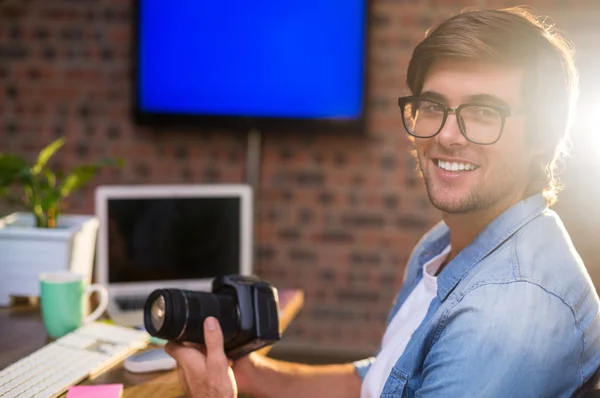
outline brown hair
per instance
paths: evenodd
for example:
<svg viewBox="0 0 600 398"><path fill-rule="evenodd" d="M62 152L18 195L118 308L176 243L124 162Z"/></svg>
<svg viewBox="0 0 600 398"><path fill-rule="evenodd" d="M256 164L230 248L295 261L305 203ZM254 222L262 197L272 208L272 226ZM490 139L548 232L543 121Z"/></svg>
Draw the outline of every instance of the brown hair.
<svg viewBox="0 0 600 398"><path fill-rule="evenodd" d="M463 12L445 21L427 32L426 38L415 48L407 72L407 84L414 95L420 95L428 70L434 62L441 59L475 59L522 67L525 71L523 90L524 105L527 110L528 137L531 148L540 152L531 189L542 191L549 205L555 203L560 186L556 175L558 162L567 154L568 135L572 122L578 91L578 74L574 65L572 45L562 36L555 31L554 26L522 6L498 10L480 10Z"/></svg>

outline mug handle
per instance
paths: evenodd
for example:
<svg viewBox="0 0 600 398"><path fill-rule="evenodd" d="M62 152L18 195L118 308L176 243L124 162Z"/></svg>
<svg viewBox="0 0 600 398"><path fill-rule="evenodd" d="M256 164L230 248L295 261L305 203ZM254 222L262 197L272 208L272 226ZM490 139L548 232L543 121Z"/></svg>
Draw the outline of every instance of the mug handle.
<svg viewBox="0 0 600 398"><path fill-rule="evenodd" d="M97 292L100 296L100 301L96 309L90 314L86 316L83 323L86 324L90 323L98 319L104 312L107 308L109 299L108 291L103 285L99 284L92 284L87 287L86 292L87 297L95 292Z"/></svg>

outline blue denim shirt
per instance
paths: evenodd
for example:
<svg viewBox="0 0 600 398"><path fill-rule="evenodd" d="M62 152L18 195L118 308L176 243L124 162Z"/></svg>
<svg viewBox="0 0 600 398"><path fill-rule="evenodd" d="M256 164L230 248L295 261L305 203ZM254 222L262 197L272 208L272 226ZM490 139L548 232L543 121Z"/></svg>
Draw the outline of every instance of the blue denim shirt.
<svg viewBox="0 0 600 398"><path fill-rule="evenodd" d="M423 321L414 333L403 354L399 357L384 386L381 397L571 397L600 366L600 302L586 270L557 214L547 208L542 194L532 196L511 207L494 220L439 273L437 293ZM424 236L411 254L402 287L398 294L388 320L388 324L421 278L423 265L449 245L449 229L441 222ZM364 378L374 358L354 363L358 374Z"/></svg>

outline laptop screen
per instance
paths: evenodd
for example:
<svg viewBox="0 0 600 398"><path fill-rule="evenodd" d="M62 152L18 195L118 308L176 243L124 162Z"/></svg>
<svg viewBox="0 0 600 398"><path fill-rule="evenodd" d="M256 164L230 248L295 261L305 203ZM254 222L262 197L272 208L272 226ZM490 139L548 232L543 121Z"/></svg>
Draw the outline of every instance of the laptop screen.
<svg viewBox="0 0 600 398"><path fill-rule="evenodd" d="M108 277L110 283L157 281L189 279L202 279L240 272L240 225L241 221L240 208L240 197L212 197L177 198L109 198L107 207L108 247Z"/></svg>

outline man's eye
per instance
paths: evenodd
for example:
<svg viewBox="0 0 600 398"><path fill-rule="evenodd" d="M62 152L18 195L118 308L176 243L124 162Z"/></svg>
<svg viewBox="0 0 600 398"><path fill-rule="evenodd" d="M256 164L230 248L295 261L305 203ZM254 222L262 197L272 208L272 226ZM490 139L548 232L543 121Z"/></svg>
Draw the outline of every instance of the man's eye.
<svg viewBox="0 0 600 398"><path fill-rule="evenodd" d="M443 108L440 104L427 102L422 102L420 107L421 111L428 113L439 112L443 112Z"/></svg>
<svg viewBox="0 0 600 398"><path fill-rule="evenodd" d="M471 110L472 115L479 118L493 118L498 117L498 113L496 110L486 107L473 107Z"/></svg>

